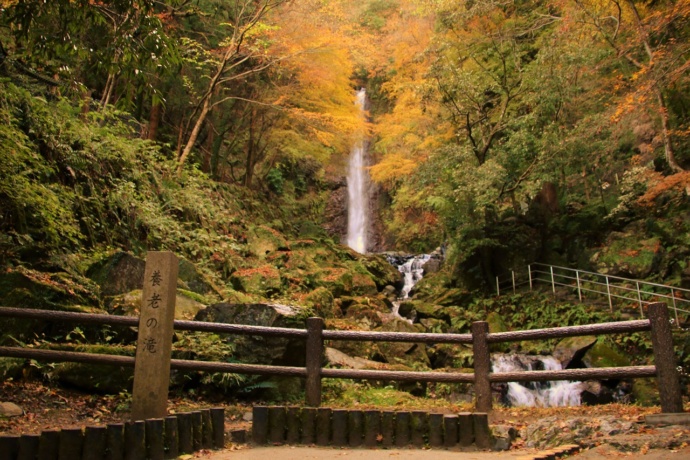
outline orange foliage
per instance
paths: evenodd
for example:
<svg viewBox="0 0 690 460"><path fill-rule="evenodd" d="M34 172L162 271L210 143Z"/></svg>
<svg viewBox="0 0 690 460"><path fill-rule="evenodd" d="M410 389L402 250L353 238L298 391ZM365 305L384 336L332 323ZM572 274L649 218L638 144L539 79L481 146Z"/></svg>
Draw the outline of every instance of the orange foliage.
<svg viewBox="0 0 690 460"><path fill-rule="evenodd" d="M654 204L655 199L665 192L671 190L678 191L682 191L690 196L690 171L686 171L663 177L657 173L651 181L646 193L638 199L638 203L643 206L650 206Z"/></svg>

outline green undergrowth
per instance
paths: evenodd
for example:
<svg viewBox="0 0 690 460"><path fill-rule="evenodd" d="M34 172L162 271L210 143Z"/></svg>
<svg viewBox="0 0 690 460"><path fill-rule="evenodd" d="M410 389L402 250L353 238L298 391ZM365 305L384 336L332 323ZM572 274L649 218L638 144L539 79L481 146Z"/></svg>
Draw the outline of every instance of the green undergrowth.
<svg viewBox="0 0 690 460"><path fill-rule="evenodd" d="M471 410L472 403L453 403L444 398L425 397L415 396L406 391L396 388L392 385L379 385L371 383L364 383L348 380L324 379L322 384L323 390L323 405L328 407L347 408L392 410L424 410L438 412L461 412Z"/></svg>

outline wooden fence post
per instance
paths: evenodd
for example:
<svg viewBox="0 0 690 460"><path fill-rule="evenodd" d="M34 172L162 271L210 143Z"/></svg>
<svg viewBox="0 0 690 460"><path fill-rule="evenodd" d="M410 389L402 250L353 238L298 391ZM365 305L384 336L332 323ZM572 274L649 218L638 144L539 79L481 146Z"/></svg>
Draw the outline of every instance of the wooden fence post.
<svg viewBox="0 0 690 460"><path fill-rule="evenodd" d="M491 368L489 345L487 341L487 336L489 332L488 322L482 321L472 323L471 330L473 343L474 365L474 376L475 374L474 386L476 397L476 410L480 412L490 412L492 407L492 397L489 376Z"/></svg>
<svg viewBox="0 0 690 460"><path fill-rule="evenodd" d="M141 305L134 375L131 420L142 420L156 418L164 418L167 414L167 409L173 329L178 271L178 259L172 252L155 252L151 251L147 254Z"/></svg>
<svg viewBox="0 0 690 460"><path fill-rule="evenodd" d="M648 306L648 315L650 323L653 348L662 413L678 413L683 412L682 398L674 351L672 333L667 304L662 303L653 303Z"/></svg>
<svg viewBox="0 0 690 460"><path fill-rule="evenodd" d="M321 369L323 353L323 334L324 322L322 318L313 317L306 320L308 334L306 344L306 368L307 374L305 387L306 401L306 406L319 407L321 403Z"/></svg>

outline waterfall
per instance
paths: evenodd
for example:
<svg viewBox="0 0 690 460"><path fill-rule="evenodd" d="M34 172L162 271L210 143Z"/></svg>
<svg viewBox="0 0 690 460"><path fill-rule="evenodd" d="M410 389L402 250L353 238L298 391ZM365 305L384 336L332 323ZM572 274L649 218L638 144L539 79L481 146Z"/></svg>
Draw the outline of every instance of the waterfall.
<svg viewBox="0 0 690 460"><path fill-rule="evenodd" d="M368 145L364 133L359 133L350 153L347 181L348 191L348 220L347 245L360 253L366 253L368 244L369 214L369 179L367 169L367 149ZM366 91L363 87L357 92L356 103L362 117L365 116Z"/></svg>
<svg viewBox="0 0 690 460"><path fill-rule="evenodd" d="M549 382L529 382L524 384L510 381L507 385L507 392L503 398L512 406L548 407L565 406L580 406L580 395L583 389L582 382L558 381ZM560 362L551 356L530 356L515 354L492 354L492 367L494 373L509 372L529 370L558 370L562 369Z"/></svg>
<svg viewBox="0 0 690 460"><path fill-rule="evenodd" d="M413 319L402 317L399 313L401 301L409 298L409 294L412 290L416 283L422 279L424 274L424 266L433 256L429 254L411 255L404 256L387 254L387 258L390 263L397 268L399 272L403 275L403 286L400 290L397 301L393 301L393 307L391 313L393 317L404 320L413 324Z"/></svg>
<svg viewBox="0 0 690 460"><path fill-rule="evenodd" d="M398 266L398 270L403 274L403 281L404 283L400 293L400 298L405 299L409 297L409 294L416 283L423 278L424 270L424 265L432 256L428 254L424 254L412 257L403 264Z"/></svg>

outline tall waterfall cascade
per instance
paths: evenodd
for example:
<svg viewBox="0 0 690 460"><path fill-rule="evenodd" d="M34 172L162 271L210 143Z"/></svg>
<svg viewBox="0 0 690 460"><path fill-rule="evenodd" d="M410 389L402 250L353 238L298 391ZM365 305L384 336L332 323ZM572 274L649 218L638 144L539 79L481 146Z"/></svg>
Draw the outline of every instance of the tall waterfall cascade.
<svg viewBox="0 0 690 460"><path fill-rule="evenodd" d="M366 253L368 245L369 222L370 182L367 169L368 153L368 142L364 132L358 134L353 144L350 154L347 179L348 199L348 218L347 245L359 253ZM366 92L364 87L357 92L356 104L360 111L360 116L365 117Z"/></svg>

